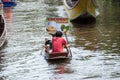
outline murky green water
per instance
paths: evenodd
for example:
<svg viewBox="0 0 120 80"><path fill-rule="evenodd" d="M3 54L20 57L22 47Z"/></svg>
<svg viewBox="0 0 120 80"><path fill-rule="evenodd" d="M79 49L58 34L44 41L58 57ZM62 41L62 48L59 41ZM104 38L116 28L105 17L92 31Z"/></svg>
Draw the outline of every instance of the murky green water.
<svg viewBox="0 0 120 80"><path fill-rule="evenodd" d="M72 60L61 61L55 62L47 62L42 55L40 55L42 48L43 43L45 37L51 37L46 33L45 28L45 18L50 16L51 17L56 17L58 16L65 17L67 16L64 10L64 7L61 2L54 0L19 0L17 6L13 9L4 9L4 14L6 19L8 32L7 39L7 43L4 47L0 52L0 80L119 80L120 78L120 1L118 0L112 0L116 2L115 3L111 2L106 2L101 0L98 4L100 5L99 8L99 15L97 18L96 24L92 25L83 26L77 25L80 27L78 28L71 27L70 31L68 34L68 38L71 45L71 50L73 54L73 56Z"/></svg>

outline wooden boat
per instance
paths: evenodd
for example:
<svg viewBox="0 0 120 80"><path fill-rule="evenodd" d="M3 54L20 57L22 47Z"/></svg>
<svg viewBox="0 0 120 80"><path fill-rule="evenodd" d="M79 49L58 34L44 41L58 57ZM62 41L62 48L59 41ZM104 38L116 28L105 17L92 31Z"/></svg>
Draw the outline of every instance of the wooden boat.
<svg viewBox="0 0 120 80"><path fill-rule="evenodd" d="M65 52L54 52L54 54L50 48L50 46L44 46L45 50L44 48L44 58L47 60L60 59L71 59L72 58L72 54L70 48L69 48L68 52L65 48L64 51Z"/></svg>
<svg viewBox="0 0 120 80"><path fill-rule="evenodd" d="M2 4L0 4L0 49L2 47L6 40L7 31L6 30L6 25L5 20L3 14Z"/></svg>
<svg viewBox="0 0 120 80"><path fill-rule="evenodd" d="M95 0L63 0L67 14L68 14L68 16L72 22L73 21L77 19L80 20L81 20L81 21L89 18L90 19L96 19L96 17L95 10L97 6Z"/></svg>
<svg viewBox="0 0 120 80"><path fill-rule="evenodd" d="M61 59L71 59L72 55L71 56L70 52L66 52L68 51L64 52L57 52L53 53L45 52L44 56L46 60Z"/></svg>
<svg viewBox="0 0 120 80"><path fill-rule="evenodd" d="M16 0L1 0L3 4L4 7L11 7L16 6L17 2Z"/></svg>

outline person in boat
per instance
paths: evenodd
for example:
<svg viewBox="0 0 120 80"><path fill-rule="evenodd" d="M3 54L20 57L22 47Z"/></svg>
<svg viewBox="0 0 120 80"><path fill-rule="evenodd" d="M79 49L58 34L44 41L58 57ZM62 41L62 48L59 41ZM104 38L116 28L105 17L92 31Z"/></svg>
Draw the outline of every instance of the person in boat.
<svg viewBox="0 0 120 80"><path fill-rule="evenodd" d="M49 52L47 51L52 50L52 52L62 52L63 50L63 46L66 47L66 43L67 44L65 40L62 36L66 31L62 30L60 26L60 25L53 21L49 22L46 24L46 31L52 36L52 40L50 40L47 38L45 38L45 52ZM57 46L57 44L55 45L53 44L55 39L61 40L64 42L59 43L62 45L60 46L59 45ZM57 51L55 50L56 48L54 46L58 47L60 47L60 48L61 49ZM59 39L60 38L62 39ZM67 50L68 50L68 49L67 48Z"/></svg>
<svg viewBox="0 0 120 80"><path fill-rule="evenodd" d="M68 49L69 45L68 47L66 40L61 36L63 36L63 32L59 31L56 31L56 33L53 37L52 35L52 41L47 39L46 37L45 41L46 40L45 44L46 44L45 48L45 52L50 53L56 53L57 51L57 53L61 52L65 52L70 51ZM66 49L67 50L64 49L65 47Z"/></svg>
<svg viewBox="0 0 120 80"><path fill-rule="evenodd" d="M61 31L60 26L61 25L59 25L54 21L49 21L51 22L47 22L46 26L46 30L50 36L51 35L53 37L54 37L57 30ZM48 46L46 45L50 46L50 50L52 47L52 40L50 40L47 38L45 38L45 46Z"/></svg>
<svg viewBox="0 0 120 80"><path fill-rule="evenodd" d="M50 36L51 35L53 37L54 37L57 30L56 28L59 27L57 23L53 21L51 21L47 23L46 26L46 30ZM48 49L52 49L52 40L47 38L45 38L45 47L44 45L45 49L46 53L48 50Z"/></svg>
<svg viewBox="0 0 120 80"><path fill-rule="evenodd" d="M61 36L63 36L63 32L59 31L57 31L55 35L52 39L52 53L59 52L65 52L64 49L65 47L67 50L68 51L67 41Z"/></svg>

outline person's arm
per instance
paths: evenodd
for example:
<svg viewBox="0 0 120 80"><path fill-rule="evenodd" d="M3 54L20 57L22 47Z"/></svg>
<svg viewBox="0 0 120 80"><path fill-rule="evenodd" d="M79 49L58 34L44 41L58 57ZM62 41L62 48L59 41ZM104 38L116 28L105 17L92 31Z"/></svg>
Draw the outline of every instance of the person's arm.
<svg viewBox="0 0 120 80"><path fill-rule="evenodd" d="M64 41L63 42L64 46L69 53L69 45L67 45L67 43L65 39L63 38Z"/></svg>
<svg viewBox="0 0 120 80"><path fill-rule="evenodd" d="M65 45L66 50L69 52L69 49L70 45Z"/></svg>

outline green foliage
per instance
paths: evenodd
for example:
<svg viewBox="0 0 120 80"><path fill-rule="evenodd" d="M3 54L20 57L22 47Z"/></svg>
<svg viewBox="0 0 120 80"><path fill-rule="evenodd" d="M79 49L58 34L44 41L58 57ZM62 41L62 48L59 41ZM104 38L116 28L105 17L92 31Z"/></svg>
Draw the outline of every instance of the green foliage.
<svg viewBox="0 0 120 80"><path fill-rule="evenodd" d="M69 29L69 26L63 25L61 25L61 30L64 31L65 29L66 33Z"/></svg>

